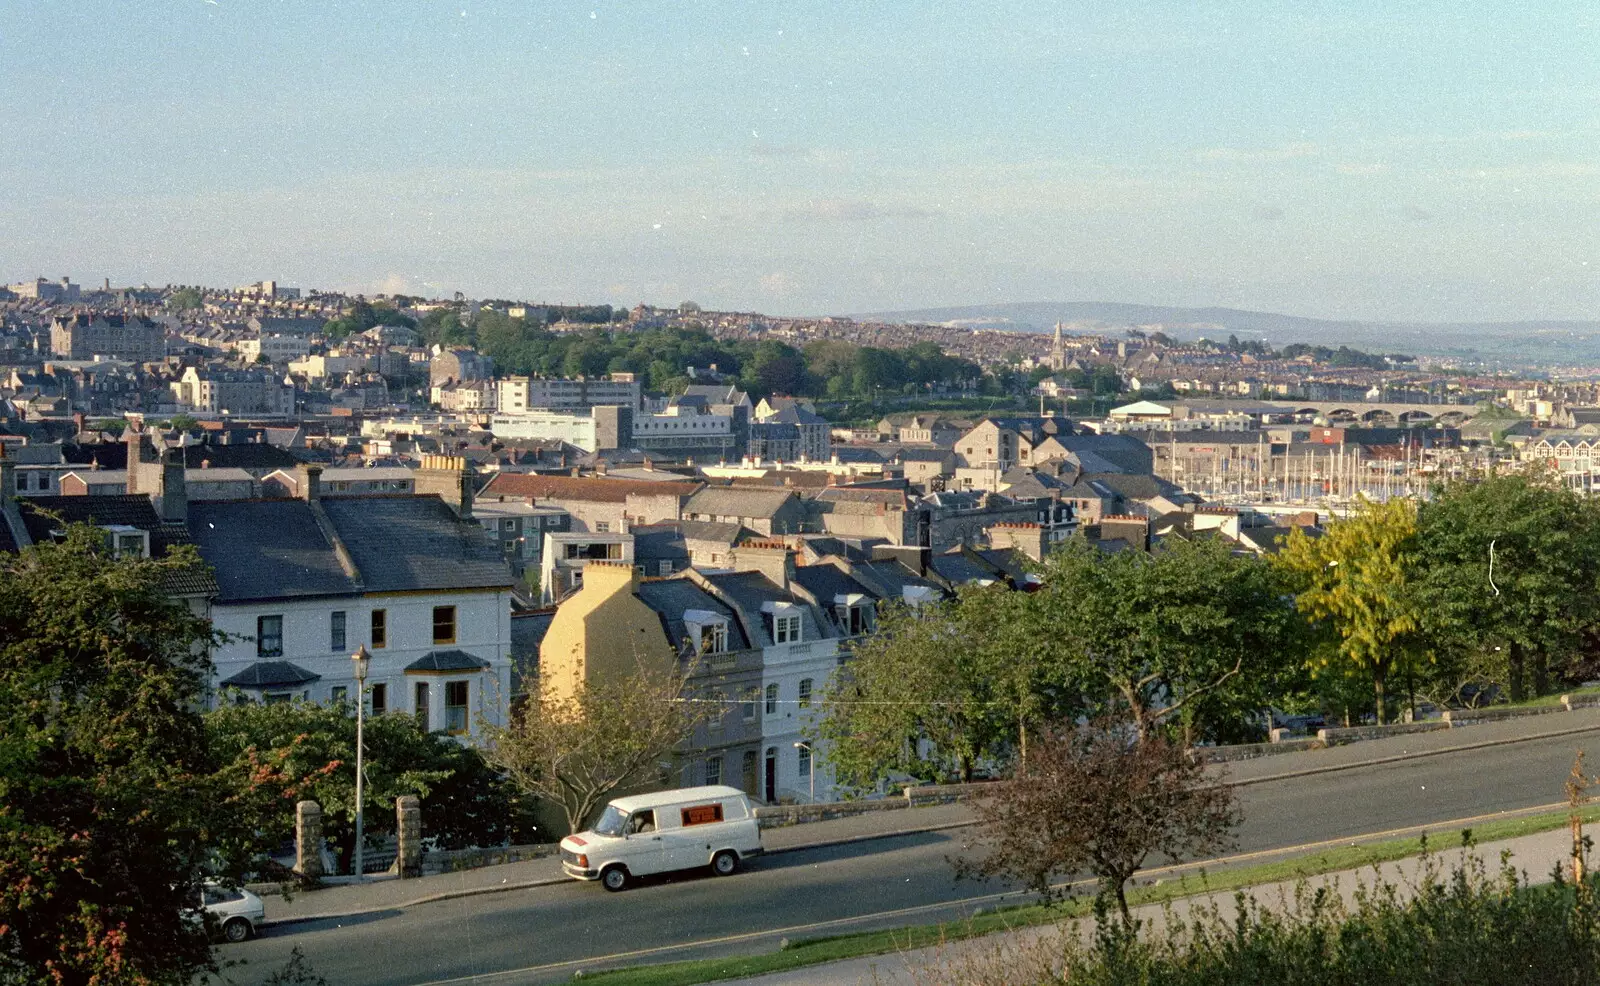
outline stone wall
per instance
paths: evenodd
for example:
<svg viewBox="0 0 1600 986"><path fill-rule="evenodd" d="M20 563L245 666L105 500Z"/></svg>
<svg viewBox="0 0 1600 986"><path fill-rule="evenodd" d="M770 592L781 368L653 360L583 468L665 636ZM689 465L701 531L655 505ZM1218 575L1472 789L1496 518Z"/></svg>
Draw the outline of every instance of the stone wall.
<svg viewBox="0 0 1600 986"><path fill-rule="evenodd" d="M492 848L483 848L447 851L432 851L421 854L420 873L425 876L548 857L559 853L558 844L543 843Z"/></svg>

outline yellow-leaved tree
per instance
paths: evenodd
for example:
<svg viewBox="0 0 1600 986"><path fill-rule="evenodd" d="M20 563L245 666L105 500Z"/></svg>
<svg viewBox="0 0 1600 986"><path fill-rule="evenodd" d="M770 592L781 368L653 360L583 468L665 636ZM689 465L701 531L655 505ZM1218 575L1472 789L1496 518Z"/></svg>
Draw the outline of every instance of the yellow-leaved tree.
<svg viewBox="0 0 1600 986"><path fill-rule="evenodd" d="M1362 499L1353 514L1330 523L1322 537L1309 537L1301 530L1294 530L1276 561L1292 578L1299 610L1332 635L1334 645L1317 659L1321 671L1338 662L1345 673L1364 672L1373 681L1377 722L1385 722L1385 688L1387 679L1400 664L1420 653L1422 613L1413 575L1417 552L1417 513L1414 501L1398 499L1380 503Z"/></svg>

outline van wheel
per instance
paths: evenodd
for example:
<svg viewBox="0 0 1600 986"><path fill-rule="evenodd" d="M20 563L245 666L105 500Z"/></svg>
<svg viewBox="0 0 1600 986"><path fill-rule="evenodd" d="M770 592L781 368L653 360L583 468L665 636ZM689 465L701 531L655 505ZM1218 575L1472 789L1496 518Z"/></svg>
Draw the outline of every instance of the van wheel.
<svg viewBox="0 0 1600 986"><path fill-rule="evenodd" d="M728 876L734 874L739 866L739 858L735 852L724 850L714 856L711 863L714 874L718 876Z"/></svg>
<svg viewBox="0 0 1600 986"><path fill-rule="evenodd" d="M626 888L629 878L626 868L620 865L613 865L603 870L600 876L601 882L605 889L612 892L617 892Z"/></svg>
<svg viewBox="0 0 1600 986"><path fill-rule="evenodd" d="M223 934L226 940L231 943L239 943L248 940L252 935L253 929L249 921L242 918L234 918L227 921L223 926Z"/></svg>

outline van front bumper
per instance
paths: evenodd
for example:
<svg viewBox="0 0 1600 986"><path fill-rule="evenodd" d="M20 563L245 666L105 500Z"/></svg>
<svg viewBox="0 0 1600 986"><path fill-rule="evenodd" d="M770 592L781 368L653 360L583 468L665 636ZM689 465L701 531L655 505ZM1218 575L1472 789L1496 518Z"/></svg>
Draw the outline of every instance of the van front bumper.
<svg viewBox="0 0 1600 986"><path fill-rule="evenodd" d="M599 875L597 870L582 868L572 863L563 862L562 867L563 871L567 876L583 880L597 880Z"/></svg>

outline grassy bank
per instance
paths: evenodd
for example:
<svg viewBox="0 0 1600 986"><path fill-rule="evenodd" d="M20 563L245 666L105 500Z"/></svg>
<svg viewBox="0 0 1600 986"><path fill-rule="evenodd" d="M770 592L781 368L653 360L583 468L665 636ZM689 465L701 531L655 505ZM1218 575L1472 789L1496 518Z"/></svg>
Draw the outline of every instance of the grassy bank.
<svg viewBox="0 0 1600 986"><path fill-rule="evenodd" d="M892 953L1014 929L1067 920L1090 913L1089 899L1077 898L1058 905L1027 904L987 910L964 920L798 940L786 949L765 954L667 963L585 974L584 981L613 986L685 986L784 971L837 960ZM1144 877L1160 881L1131 888L1128 901L1135 906L1154 904L1201 893L1227 891L1365 868L1418 855L1425 849L1421 836L1327 848L1305 855L1246 865L1230 865L1202 874L1194 872L1169 880L1158 870ZM1487 822L1470 828L1473 839L1481 844L1562 828L1568 823L1568 812L1560 811ZM1460 841L1460 832L1438 832L1427 839L1435 851L1454 848ZM1585 822L1600 821L1600 806L1593 806L1582 812Z"/></svg>

